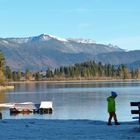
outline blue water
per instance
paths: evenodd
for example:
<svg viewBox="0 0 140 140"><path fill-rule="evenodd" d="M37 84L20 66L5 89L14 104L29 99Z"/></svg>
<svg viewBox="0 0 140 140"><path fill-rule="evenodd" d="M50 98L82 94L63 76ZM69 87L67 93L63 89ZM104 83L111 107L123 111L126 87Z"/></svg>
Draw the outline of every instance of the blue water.
<svg viewBox="0 0 140 140"><path fill-rule="evenodd" d="M0 102L2 103L15 102L33 102L38 104L42 101L52 101L54 110L52 114L42 115L33 115L35 114L25 115L21 114L14 116L10 116L9 111L10 110L1 109L2 114L4 119L20 119L25 118L48 119L80 119L101 120L105 121L108 119L107 106L107 102L106 100L109 95L110 97L110 93L111 91L115 91L118 93L118 97L116 99L116 104L118 120L121 121L132 121L132 116L130 112L132 108L131 106L130 108L130 102L133 101L140 101L140 81L131 81L127 82L85 82L77 83L79 82L69 83L44 83L46 82L38 83L25 83L15 84L15 88L13 91L1 92L0 97Z"/></svg>

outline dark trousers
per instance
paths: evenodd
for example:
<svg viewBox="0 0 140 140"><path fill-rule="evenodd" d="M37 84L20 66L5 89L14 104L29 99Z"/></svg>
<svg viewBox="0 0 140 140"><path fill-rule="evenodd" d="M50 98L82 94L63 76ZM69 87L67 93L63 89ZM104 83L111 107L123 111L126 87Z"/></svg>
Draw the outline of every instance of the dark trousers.
<svg viewBox="0 0 140 140"><path fill-rule="evenodd" d="M0 119L2 119L2 113L0 111Z"/></svg>
<svg viewBox="0 0 140 140"><path fill-rule="evenodd" d="M118 122L117 119L116 113L114 112L109 112L109 116L108 123L111 123L112 118L114 118L115 123Z"/></svg>

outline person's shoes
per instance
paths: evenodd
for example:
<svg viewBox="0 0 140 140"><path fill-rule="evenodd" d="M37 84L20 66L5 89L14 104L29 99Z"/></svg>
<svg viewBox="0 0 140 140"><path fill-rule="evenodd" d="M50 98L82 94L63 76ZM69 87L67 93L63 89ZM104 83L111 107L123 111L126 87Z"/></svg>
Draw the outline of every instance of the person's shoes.
<svg viewBox="0 0 140 140"><path fill-rule="evenodd" d="M119 122L115 122L115 125L120 125L120 123Z"/></svg>
<svg viewBox="0 0 140 140"><path fill-rule="evenodd" d="M113 124L110 123L108 123L106 124L111 126Z"/></svg>

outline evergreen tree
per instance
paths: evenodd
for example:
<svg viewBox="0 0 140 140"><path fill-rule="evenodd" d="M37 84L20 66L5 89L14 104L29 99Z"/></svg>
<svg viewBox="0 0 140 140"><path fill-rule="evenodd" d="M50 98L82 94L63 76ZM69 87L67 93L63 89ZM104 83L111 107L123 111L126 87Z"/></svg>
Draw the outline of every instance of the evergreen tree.
<svg viewBox="0 0 140 140"><path fill-rule="evenodd" d="M46 72L46 77L49 78L53 77L53 74L51 70L50 69L49 67L48 70Z"/></svg>
<svg viewBox="0 0 140 140"><path fill-rule="evenodd" d="M69 67L64 67L64 72L66 77L69 77L70 75Z"/></svg>
<svg viewBox="0 0 140 140"><path fill-rule="evenodd" d="M31 74L29 69L26 69L25 73L25 77L27 81L28 79L29 81Z"/></svg>
<svg viewBox="0 0 140 140"><path fill-rule="evenodd" d="M35 75L35 80L38 81L40 80L40 75L38 71Z"/></svg>
<svg viewBox="0 0 140 140"><path fill-rule="evenodd" d="M13 81L17 81L18 80L17 76L17 72L15 71L12 72L12 77Z"/></svg>
<svg viewBox="0 0 140 140"><path fill-rule="evenodd" d="M98 65L98 73L99 77L102 77L103 75L103 67L101 62L99 62Z"/></svg>
<svg viewBox="0 0 140 140"><path fill-rule="evenodd" d="M135 73L135 72L132 68L131 73L131 78L134 79L136 78Z"/></svg>
<svg viewBox="0 0 140 140"><path fill-rule="evenodd" d="M5 73L6 79L11 80L12 78L12 72L9 66L6 66L5 71Z"/></svg>
<svg viewBox="0 0 140 140"><path fill-rule="evenodd" d="M135 70L135 75L136 79L140 79L140 70L138 69Z"/></svg>
<svg viewBox="0 0 140 140"><path fill-rule="evenodd" d="M21 71L19 70L17 74L17 80L19 81L21 78Z"/></svg>
<svg viewBox="0 0 140 140"><path fill-rule="evenodd" d="M2 71L1 69L0 71L0 85L4 85L5 83L5 77L3 72Z"/></svg>
<svg viewBox="0 0 140 140"><path fill-rule="evenodd" d="M63 78L64 74L65 76L64 71L64 67L62 65L60 68L60 74Z"/></svg>
<svg viewBox="0 0 140 140"><path fill-rule="evenodd" d="M0 69L3 73L4 72L5 62L5 58L2 52L0 50Z"/></svg>
<svg viewBox="0 0 140 140"><path fill-rule="evenodd" d="M122 63L121 68L121 75L123 79L127 79L131 77L130 76L128 68L124 65Z"/></svg>
<svg viewBox="0 0 140 140"><path fill-rule="evenodd" d="M116 75L116 71L114 65L112 65L111 68L111 77L115 77Z"/></svg>
<svg viewBox="0 0 140 140"><path fill-rule="evenodd" d="M5 83L5 77L4 72L5 62L5 58L2 52L0 50L0 85L6 84Z"/></svg>

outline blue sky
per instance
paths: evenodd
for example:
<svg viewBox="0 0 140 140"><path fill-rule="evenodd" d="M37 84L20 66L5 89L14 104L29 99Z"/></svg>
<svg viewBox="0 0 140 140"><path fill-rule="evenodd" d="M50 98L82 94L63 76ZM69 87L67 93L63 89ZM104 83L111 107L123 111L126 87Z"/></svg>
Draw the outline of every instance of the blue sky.
<svg viewBox="0 0 140 140"><path fill-rule="evenodd" d="M0 0L0 37L16 37L35 36L44 33L66 38L87 38L95 40L98 43L112 44L120 47L127 50L140 50L140 0Z"/></svg>

